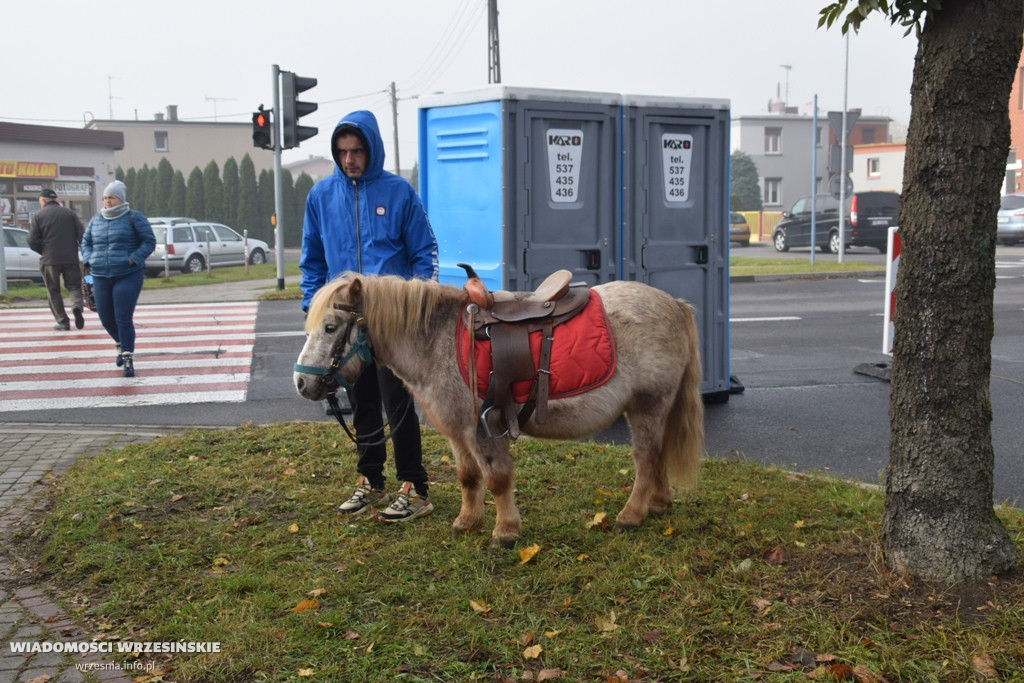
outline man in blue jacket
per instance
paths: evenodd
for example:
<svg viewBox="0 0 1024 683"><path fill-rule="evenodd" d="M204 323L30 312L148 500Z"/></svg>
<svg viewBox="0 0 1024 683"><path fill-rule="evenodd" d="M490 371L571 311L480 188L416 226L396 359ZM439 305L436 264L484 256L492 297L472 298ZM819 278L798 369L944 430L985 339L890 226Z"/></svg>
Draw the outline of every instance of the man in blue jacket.
<svg viewBox="0 0 1024 683"><path fill-rule="evenodd" d="M377 121L370 111L356 111L340 119L331 138L331 152L338 170L312 187L306 202L300 263L303 312L307 310L314 293L330 280L345 272L437 279L438 273L438 245L421 201L409 181L384 170L384 148ZM388 369L370 364L348 392L357 440L359 478L353 495L338 507L341 514L354 515L391 502L379 515L388 522L406 522L430 513L434 509L428 498L427 472L423 466L418 417L411 396L398 378ZM386 491L383 470L386 454L383 436L382 403L391 428L397 478L403 484L393 503Z"/></svg>

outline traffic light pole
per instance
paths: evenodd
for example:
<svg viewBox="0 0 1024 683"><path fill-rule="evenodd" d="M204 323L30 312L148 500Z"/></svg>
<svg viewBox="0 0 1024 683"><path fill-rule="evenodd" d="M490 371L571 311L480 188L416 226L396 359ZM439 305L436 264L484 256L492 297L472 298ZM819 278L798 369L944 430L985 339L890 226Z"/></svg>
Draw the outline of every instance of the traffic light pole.
<svg viewBox="0 0 1024 683"><path fill-rule="evenodd" d="M280 80L279 76L280 72L278 64L272 65L273 98L275 115L273 116L274 134L274 184L275 248L277 279L277 291L285 289L284 252L284 228L282 218L282 189L281 182L282 172L281 167L282 139L282 118L279 114L282 110L279 84Z"/></svg>

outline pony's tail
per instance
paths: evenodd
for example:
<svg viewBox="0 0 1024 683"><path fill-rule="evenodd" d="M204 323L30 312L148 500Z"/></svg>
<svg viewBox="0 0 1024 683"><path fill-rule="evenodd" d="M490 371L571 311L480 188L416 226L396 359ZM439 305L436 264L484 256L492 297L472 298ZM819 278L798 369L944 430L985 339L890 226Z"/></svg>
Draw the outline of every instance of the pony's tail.
<svg viewBox="0 0 1024 683"><path fill-rule="evenodd" d="M676 485L692 485L696 480L699 463L704 449L704 406L700 388L702 373L699 339L695 312L689 303L677 299L684 319L683 337L686 341L688 356L663 435L663 450L670 480Z"/></svg>

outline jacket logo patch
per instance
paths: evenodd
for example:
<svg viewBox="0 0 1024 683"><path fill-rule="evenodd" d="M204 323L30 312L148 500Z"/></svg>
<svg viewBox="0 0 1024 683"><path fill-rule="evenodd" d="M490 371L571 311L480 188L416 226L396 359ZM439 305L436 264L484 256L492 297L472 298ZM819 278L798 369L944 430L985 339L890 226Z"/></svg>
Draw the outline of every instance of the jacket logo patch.
<svg viewBox="0 0 1024 683"><path fill-rule="evenodd" d="M377 216L384 216L386 213L386 208L383 206L377 206L375 211Z"/></svg>

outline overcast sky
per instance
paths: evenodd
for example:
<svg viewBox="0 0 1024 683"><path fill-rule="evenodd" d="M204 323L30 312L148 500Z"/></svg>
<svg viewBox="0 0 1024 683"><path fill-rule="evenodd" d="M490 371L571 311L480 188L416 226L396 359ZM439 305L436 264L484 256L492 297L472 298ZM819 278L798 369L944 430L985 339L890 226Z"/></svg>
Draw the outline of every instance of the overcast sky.
<svg viewBox="0 0 1024 683"><path fill-rule="evenodd" d="M389 83L395 81L399 100L399 149L403 168L415 163L417 97L477 89L488 85L487 0L306 0L302 2L183 0L168 2L109 0L102 3L50 0L43 5L23 1L5 3L0 41L0 121L80 127L90 119L149 119L176 104L181 120L247 121L260 102L270 106L272 65L319 80L317 86L303 95L320 109L302 121L320 127L320 135L283 154L285 163L310 156L327 156L332 126L348 111L367 107L378 115L389 156L393 153ZM838 29L817 29L818 13L830 0L498 0L501 80L505 86L729 99L733 117L766 113L769 100L778 97L808 113L815 94L821 111L843 109L846 40ZM848 106L907 125L916 40L877 14L849 39Z"/></svg>

